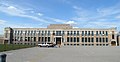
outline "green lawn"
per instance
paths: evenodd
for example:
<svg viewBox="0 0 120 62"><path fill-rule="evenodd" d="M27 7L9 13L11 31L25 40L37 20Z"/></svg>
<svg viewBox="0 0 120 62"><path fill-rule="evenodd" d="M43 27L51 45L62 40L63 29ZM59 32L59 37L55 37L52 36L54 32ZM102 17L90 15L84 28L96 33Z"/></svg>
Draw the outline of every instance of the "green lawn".
<svg viewBox="0 0 120 62"><path fill-rule="evenodd" d="M21 45L9 44L4 45L6 44L0 44L0 52L12 50L20 49L24 48L35 47L31 45Z"/></svg>

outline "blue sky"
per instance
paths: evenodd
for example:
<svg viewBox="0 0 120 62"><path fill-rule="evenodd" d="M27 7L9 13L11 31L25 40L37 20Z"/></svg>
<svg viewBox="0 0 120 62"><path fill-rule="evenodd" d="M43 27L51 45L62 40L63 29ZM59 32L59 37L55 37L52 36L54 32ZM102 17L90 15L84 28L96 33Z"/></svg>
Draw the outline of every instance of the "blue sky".
<svg viewBox="0 0 120 62"><path fill-rule="evenodd" d="M5 27L20 28L36 28L47 27L47 25L52 24L70 24L76 28L106 28L117 27L118 31L120 30L120 0L0 0L0 34L3 34L3 31Z"/></svg>

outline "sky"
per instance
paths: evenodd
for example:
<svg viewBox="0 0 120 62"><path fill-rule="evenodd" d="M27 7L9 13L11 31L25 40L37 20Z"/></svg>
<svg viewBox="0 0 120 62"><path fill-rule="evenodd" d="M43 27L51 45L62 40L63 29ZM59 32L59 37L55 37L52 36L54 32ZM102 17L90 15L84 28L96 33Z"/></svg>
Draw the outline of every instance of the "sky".
<svg viewBox="0 0 120 62"><path fill-rule="evenodd" d="M75 28L108 28L117 27L117 31L120 31L120 0L0 0L0 34L2 34L4 33L4 29L5 27L18 28L44 28L48 26L46 25L53 24L70 24Z"/></svg>

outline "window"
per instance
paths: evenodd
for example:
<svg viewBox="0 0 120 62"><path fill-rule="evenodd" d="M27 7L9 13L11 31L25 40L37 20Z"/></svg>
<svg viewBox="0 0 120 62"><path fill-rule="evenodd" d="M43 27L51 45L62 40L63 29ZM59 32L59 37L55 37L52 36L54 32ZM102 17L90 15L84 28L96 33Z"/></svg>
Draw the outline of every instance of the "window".
<svg viewBox="0 0 120 62"><path fill-rule="evenodd" d="M92 42L94 42L94 38L92 36L91 41Z"/></svg>
<svg viewBox="0 0 120 62"><path fill-rule="evenodd" d="M44 42L44 37L42 37L42 42Z"/></svg>
<svg viewBox="0 0 120 62"><path fill-rule="evenodd" d="M62 31L62 35L66 34L64 32L64 31Z"/></svg>
<svg viewBox="0 0 120 62"><path fill-rule="evenodd" d="M80 44L77 44L78 47Z"/></svg>
<svg viewBox="0 0 120 62"><path fill-rule="evenodd" d="M28 41L30 41L30 37L28 37Z"/></svg>
<svg viewBox="0 0 120 62"><path fill-rule="evenodd" d="M101 42L101 39L103 38L99 38L99 42Z"/></svg>
<svg viewBox="0 0 120 62"><path fill-rule="evenodd" d="M92 36L94 36L94 32L92 30Z"/></svg>
<svg viewBox="0 0 120 62"><path fill-rule="evenodd" d="M45 36L47 33L47 31L45 31Z"/></svg>
<svg viewBox="0 0 120 62"><path fill-rule="evenodd" d="M76 42L76 37L74 37L74 42Z"/></svg>
<svg viewBox="0 0 120 62"><path fill-rule="evenodd" d="M31 36L33 33L33 31L31 31Z"/></svg>
<svg viewBox="0 0 120 62"><path fill-rule="evenodd" d="M85 36L87 36L87 31L85 31Z"/></svg>
<svg viewBox="0 0 120 62"><path fill-rule="evenodd" d="M68 43L67 45L69 45Z"/></svg>
<svg viewBox="0 0 120 62"><path fill-rule="evenodd" d="M106 38L106 42L108 42L108 38Z"/></svg>
<svg viewBox="0 0 120 62"><path fill-rule="evenodd" d="M85 37L85 42L87 42L87 37Z"/></svg>
<svg viewBox="0 0 120 62"><path fill-rule="evenodd" d="M27 41L27 37L25 37L25 41Z"/></svg>
<svg viewBox="0 0 120 62"><path fill-rule="evenodd" d="M77 37L77 42L79 42L79 37Z"/></svg>
<svg viewBox="0 0 120 62"><path fill-rule="evenodd" d="M96 31L96 36L98 36L98 31Z"/></svg>
<svg viewBox="0 0 120 62"><path fill-rule="evenodd" d="M44 31L42 31L42 35L44 35Z"/></svg>
<svg viewBox="0 0 120 62"><path fill-rule="evenodd" d="M42 31L38 31L38 35L40 35L40 32Z"/></svg>
<svg viewBox="0 0 120 62"><path fill-rule="evenodd" d="M48 37L48 42L50 42L50 37Z"/></svg>
<svg viewBox="0 0 120 62"><path fill-rule="evenodd" d="M76 35L76 31L74 31L74 35Z"/></svg>
<svg viewBox="0 0 120 62"><path fill-rule="evenodd" d="M112 39L114 39L114 34L112 34Z"/></svg>
<svg viewBox="0 0 120 62"><path fill-rule="evenodd" d="M69 42L69 37L67 37L67 42Z"/></svg>
<svg viewBox="0 0 120 62"><path fill-rule="evenodd" d="M61 31L56 31L56 36L61 36Z"/></svg>
<svg viewBox="0 0 120 62"><path fill-rule="evenodd" d="M71 31L71 36L73 32L74 31Z"/></svg>
<svg viewBox="0 0 120 62"><path fill-rule="evenodd" d="M67 31L67 35L69 35L69 31Z"/></svg>
<svg viewBox="0 0 120 62"><path fill-rule="evenodd" d="M20 37L20 41L23 41L23 39L24 38Z"/></svg>
<svg viewBox="0 0 120 62"><path fill-rule="evenodd" d="M88 42L90 42L90 36L88 39Z"/></svg>
<svg viewBox="0 0 120 62"><path fill-rule="evenodd" d="M77 35L79 35L79 31L77 31Z"/></svg>
<svg viewBox="0 0 120 62"><path fill-rule="evenodd" d="M98 38L96 38L96 42L98 42Z"/></svg>
<svg viewBox="0 0 120 62"><path fill-rule="evenodd" d="M48 37L50 35L50 31L48 31Z"/></svg>
<svg viewBox="0 0 120 62"><path fill-rule="evenodd" d="M100 36L101 35L101 31L99 31Z"/></svg>
<svg viewBox="0 0 120 62"><path fill-rule="evenodd" d="M108 31L106 31L106 36L108 36Z"/></svg>
<svg viewBox="0 0 120 62"><path fill-rule="evenodd" d="M40 42L41 37L38 37L38 42Z"/></svg>
<svg viewBox="0 0 120 62"><path fill-rule="evenodd" d="M90 31L88 31L88 36L90 36Z"/></svg>
<svg viewBox="0 0 120 62"><path fill-rule="evenodd" d="M72 40L72 36L70 39L71 43L73 39Z"/></svg>
<svg viewBox="0 0 120 62"><path fill-rule="evenodd" d="M84 38L82 36L82 42L84 42Z"/></svg>
<svg viewBox="0 0 120 62"><path fill-rule="evenodd" d="M82 36L84 36L84 31L82 31Z"/></svg>
<svg viewBox="0 0 120 62"><path fill-rule="evenodd" d="M36 37L34 37L34 43L36 41Z"/></svg>
<svg viewBox="0 0 120 62"><path fill-rule="evenodd" d="M103 42L105 42L104 39L103 37Z"/></svg>
<svg viewBox="0 0 120 62"><path fill-rule="evenodd" d="M101 33L104 34L104 31Z"/></svg>

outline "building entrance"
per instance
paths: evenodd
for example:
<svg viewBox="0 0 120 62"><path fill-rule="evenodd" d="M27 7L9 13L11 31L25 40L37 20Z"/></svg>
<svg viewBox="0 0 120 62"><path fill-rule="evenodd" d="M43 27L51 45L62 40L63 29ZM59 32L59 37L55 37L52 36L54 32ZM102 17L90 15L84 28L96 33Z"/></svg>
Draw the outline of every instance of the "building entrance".
<svg viewBox="0 0 120 62"><path fill-rule="evenodd" d="M111 46L116 46L116 42L114 41L112 41L111 44Z"/></svg>
<svg viewBox="0 0 120 62"><path fill-rule="evenodd" d="M59 45L57 44L61 45L61 37L56 37L56 44Z"/></svg>

